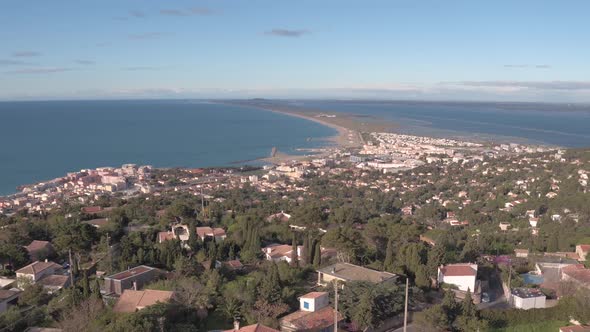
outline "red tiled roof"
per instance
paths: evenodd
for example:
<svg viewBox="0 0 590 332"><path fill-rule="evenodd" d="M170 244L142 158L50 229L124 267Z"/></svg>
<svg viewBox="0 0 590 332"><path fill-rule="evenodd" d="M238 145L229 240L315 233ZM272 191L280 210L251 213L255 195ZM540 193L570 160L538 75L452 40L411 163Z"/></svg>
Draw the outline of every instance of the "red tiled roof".
<svg viewBox="0 0 590 332"><path fill-rule="evenodd" d="M51 246L50 242L46 241L37 240L33 240L29 245L24 248L27 250L30 254L30 252L34 252L51 248Z"/></svg>
<svg viewBox="0 0 590 332"><path fill-rule="evenodd" d="M590 251L590 245L586 244L582 244L578 246L581 248L580 249L584 252L586 252Z"/></svg>
<svg viewBox="0 0 590 332"><path fill-rule="evenodd" d="M52 268L58 269L62 267L61 266L53 262L46 262L36 261L16 271L16 273L26 274L33 275L37 274L47 269Z"/></svg>
<svg viewBox="0 0 590 332"><path fill-rule="evenodd" d="M176 238L172 232L165 231L163 232L159 232L158 235L158 241L161 242L168 240L172 240Z"/></svg>
<svg viewBox="0 0 590 332"><path fill-rule="evenodd" d="M259 324L254 324L248 326L242 327L238 330L233 330L235 329L223 331L226 332L279 332L279 331L263 325Z"/></svg>
<svg viewBox="0 0 590 332"><path fill-rule="evenodd" d="M207 236L222 236L226 235L225 231L221 228L201 227L197 227L196 230L199 237L203 238Z"/></svg>
<svg viewBox="0 0 590 332"><path fill-rule="evenodd" d="M583 265L579 264L575 265L573 265L565 267L562 269L562 273L575 280L583 284L590 284L590 269L586 269Z"/></svg>
<svg viewBox="0 0 590 332"><path fill-rule="evenodd" d="M102 207L98 206L91 206L87 207L83 207L82 210L85 213L91 214L100 212L101 210L102 212Z"/></svg>
<svg viewBox="0 0 590 332"><path fill-rule="evenodd" d="M113 308L113 312L133 312L155 304L159 302L163 303L168 302L173 298L175 292L169 291L151 290L146 290L141 291L129 290L125 290Z"/></svg>
<svg viewBox="0 0 590 332"><path fill-rule="evenodd" d="M286 316L281 319L281 326L284 323L295 326L297 330L318 330L334 325L334 309L328 306L318 310L314 312L300 311L295 312ZM342 314L338 313L339 320L343 319L342 318Z"/></svg>
<svg viewBox="0 0 590 332"><path fill-rule="evenodd" d="M574 325L572 326L560 327L559 331L562 332L590 332L590 326L586 326Z"/></svg>
<svg viewBox="0 0 590 332"><path fill-rule="evenodd" d="M442 266L441 271L444 276L475 276L478 272L468 264L453 264L451 265Z"/></svg>

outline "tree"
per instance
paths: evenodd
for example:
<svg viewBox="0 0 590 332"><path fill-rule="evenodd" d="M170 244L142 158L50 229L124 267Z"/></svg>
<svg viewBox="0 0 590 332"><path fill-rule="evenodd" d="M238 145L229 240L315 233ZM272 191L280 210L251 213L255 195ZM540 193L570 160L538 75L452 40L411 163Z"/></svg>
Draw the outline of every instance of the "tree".
<svg viewBox="0 0 590 332"><path fill-rule="evenodd" d="M42 285L30 283L24 286L24 291L20 294L19 299L19 303L29 306L39 306L47 303L50 297L48 295L45 291Z"/></svg>
<svg viewBox="0 0 590 332"><path fill-rule="evenodd" d="M293 232L292 243L292 253L291 257L292 261L291 262L292 266L297 266L298 268L299 264L298 247L296 234L297 233Z"/></svg>
<svg viewBox="0 0 590 332"><path fill-rule="evenodd" d="M385 259L383 265L384 270L387 271L392 272L394 268L394 242L392 237L388 241L386 251Z"/></svg>
<svg viewBox="0 0 590 332"><path fill-rule="evenodd" d="M93 284L92 291L92 297L98 300L102 300L101 289L100 284L98 279L97 278Z"/></svg>
<svg viewBox="0 0 590 332"><path fill-rule="evenodd" d="M21 246L13 244L8 243L0 244L0 262L3 266L8 265L12 266L12 268L18 268L24 265L29 261L29 257L27 252L25 248Z"/></svg>
<svg viewBox="0 0 590 332"><path fill-rule="evenodd" d="M82 285L83 293L82 293L84 298L87 299L89 296L90 298L90 287L87 270L84 270L83 273L83 277L81 281Z"/></svg>
<svg viewBox="0 0 590 332"><path fill-rule="evenodd" d="M442 305L435 305L423 311L418 317L418 324L423 327L430 327L442 331L446 331L450 330L451 323L449 320L447 314Z"/></svg>
<svg viewBox="0 0 590 332"><path fill-rule="evenodd" d="M467 317L474 318L475 318L477 314L477 310L474 303L473 302L471 294L471 290L470 292L469 288L462 303L462 315Z"/></svg>
<svg viewBox="0 0 590 332"><path fill-rule="evenodd" d="M191 251L196 252L200 249L200 245L198 236L196 232L196 223L192 222L190 222L188 228L189 226L189 233L188 246L193 250Z"/></svg>
<svg viewBox="0 0 590 332"><path fill-rule="evenodd" d="M261 282L259 288L259 298L264 299L271 304L279 302L281 299L281 288L279 272L276 263L272 262L267 270L267 272Z"/></svg>
<svg viewBox="0 0 590 332"><path fill-rule="evenodd" d="M438 268L445 263L445 253L444 244L439 243L428 251L427 264L427 268L428 276L436 278L438 273Z"/></svg>
<svg viewBox="0 0 590 332"><path fill-rule="evenodd" d="M319 242L317 242L314 247L314 253L313 264L315 268L319 268L320 267L322 263L321 254L321 247Z"/></svg>
<svg viewBox="0 0 590 332"><path fill-rule="evenodd" d="M393 316L403 311L404 305L404 290L394 284L388 283L374 284L367 282L349 282L343 290L340 296L342 312L349 318L360 324L364 328L373 328L377 327L384 321Z"/></svg>
<svg viewBox="0 0 590 332"><path fill-rule="evenodd" d="M311 256L312 254L310 246L309 236L308 234L304 234L302 253L302 261L305 267L305 265L307 265L311 264Z"/></svg>

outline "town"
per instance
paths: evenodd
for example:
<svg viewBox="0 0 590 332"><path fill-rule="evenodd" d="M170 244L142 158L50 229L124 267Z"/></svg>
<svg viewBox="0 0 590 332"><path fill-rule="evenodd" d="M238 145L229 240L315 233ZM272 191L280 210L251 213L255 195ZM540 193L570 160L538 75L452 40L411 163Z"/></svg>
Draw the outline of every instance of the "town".
<svg viewBox="0 0 590 332"><path fill-rule="evenodd" d="M476 142L388 133L364 133L362 147L330 147L307 158L287 158L276 164L222 168L187 169L181 168L162 169L132 164L81 170L50 181L23 186L17 194L0 198L1 296L0 329L15 331L141 331L178 330L229 331L394 331L408 322L413 331L499 331L505 328L544 328L549 324L554 331L590 331L590 303L590 271L587 260L590 245L588 176L590 172L590 152L532 145Z"/></svg>

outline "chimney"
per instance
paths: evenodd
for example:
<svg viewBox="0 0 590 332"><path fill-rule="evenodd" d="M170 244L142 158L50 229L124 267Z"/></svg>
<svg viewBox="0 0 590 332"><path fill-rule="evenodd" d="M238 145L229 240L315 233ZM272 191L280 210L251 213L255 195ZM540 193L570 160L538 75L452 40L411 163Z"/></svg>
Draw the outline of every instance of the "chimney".
<svg viewBox="0 0 590 332"><path fill-rule="evenodd" d="M133 281L133 290L137 291L138 290L137 281Z"/></svg>
<svg viewBox="0 0 590 332"><path fill-rule="evenodd" d="M334 273L336 272L336 268L334 267L332 267L331 272Z"/></svg>
<svg viewBox="0 0 590 332"><path fill-rule="evenodd" d="M48 261L48 259L46 257L45 260L46 264Z"/></svg>
<svg viewBox="0 0 590 332"><path fill-rule="evenodd" d="M240 322L238 320L234 320L233 324L234 326L234 331L239 331L240 327Z"/></svg>

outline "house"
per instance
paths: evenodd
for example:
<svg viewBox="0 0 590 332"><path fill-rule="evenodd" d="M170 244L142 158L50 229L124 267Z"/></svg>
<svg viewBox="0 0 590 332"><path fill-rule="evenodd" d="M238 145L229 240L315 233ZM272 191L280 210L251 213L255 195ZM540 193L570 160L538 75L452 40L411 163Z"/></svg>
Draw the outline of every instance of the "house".
<svg viewBox="0 0 590 332"><path fill-rule="evenodd" d="M515 256L518 257L523 258L527 258L529 254L529 250L527 249L514 249Z"/></svg>
<svg viewBox="0 0 590 332"><path fill-rule="evenodd" d="M337 263L318 270L318 285L324 286L333 281L339 281L345 283L349 281L365 281L373 283L379 283L389 281L395 282L398 276L395 274L387 272L378 271L355 265L348 263Z"/></svg>
<svg viewBox="0 0 590 332"><path fill-rule="evenodd" d="M250 325L243 327L240 328L239 322L235 320L234 325L234 329L230 330L226 330L222 332L279 332L279 331L269 327L260 324L256 324Z"/></svg>
<svg viewBox="0 0 590 332"><path fill-rule="evenodd" d="M539 218L531 217L533 218L529 218L529 223L531 227L536 228L539 221Z"/></svg>
<svg viewBox="0 0 590 332"><path fill-rule="evenodd" d="M267 260L277 262L282 261L286 261L287 263L291 263L294 257L295 253L294 253L291 245L272 244L262 249L263 253L264 253ZM303 246L297 246L296 256L298 260L302 260L301 254L302 256Z"/></svg>
<svg viewBox="0 0 590 332"><path fill-rule="evenodd" d="M8 308L12 305L16 305L18 297L22 291L18 290L0 290L0 313L3 313L8 310Z"/></svg>
<svg viewBox="0 0 590 332"><path fill-rule="evenodd" d="M202 241L204 241L208 237L214 239L215 242L223 241L226 237L226 233L224 229L220 228L202 227L197 227L196 230L197 234Z"/></svg>
<svg viewBox="0 0 590 332"><path fill-rule="evenodd" d="M87 224L94 227L98 229L103 228L109 224L109 218L96 218L98 219L94 219L81 222L84 224Z"/></svg>
<svg viewBox="0 0 590 332"><path fill-rule="evenodd" d="M166 303L172 301L175 295L174 291L148 290L144 290L140 291L127 289L123 292L113 308L113 311L119 313L132 313L158 303Z"/></svg>
<svg viewBox="0 0 590 332"><path fill-rule="evenodd" d="M413 207L411 206L406 206L401 209L402 214L405 216L409 216L413 215Z"/></svg>
<svg viewBox="0 0 590 332"><path fill-rule="evenodd" d="M184 243L188 241L190 236L189 230L188 226L181 224L176 225L172 226L170 231L160 232L158 234L158 243L161 243L165 241L170 240L177 239ZM223 241L226 237L226 232L222 228L200 227L196 227L196 233L199 238L203 241L207 238L211 238L216 241Z"/></svg>
<svg viewBox="0 0 590 332"><path fill-rule="evenodd" d="M278 213L268 216L266 219L267 222L288 222L291 217L291 215L287 214L282 211L279 213Z"/></svg>
<svg viewBox="0 0 590 332"><path fill-rule="evenodd" d="M540 290L533 288L515 288L511 290L511 302L515 308L527 310L530 309L545 308L546 297Z"/></svg>
<svg viewBox="0 0 590 332"><path fill-rule="evenodd" d="M443 283L457 286L458 289L465 292L469 290L472 292L477 292L476 285L477 272L478 268L477 264L463 263L459 264L451 264L438 267L438 283L441 284Z"/></svg>
<svg viewBox="0 0 590 332"><path fill-rule="evenodd" d="M55 274L61 272L62 268L59 264L49 261L36 261L16 271L16 275L17 279L23 278L27 278L34 283L46 276Z"/></svg>
<svg viewBox="0 0 590 332"><path fill-rule="evenodd" d="M590 326L586 325L573 325L571 326L561 327L559 328L559 332L590 332Z"/></svg>
<svg viewBox="0 0 590 332"><path fill-rule="evenodd" d="M104 290L105 294L112 294L121 295L126 290L132 289L136 290L141 289L144 285L157 279L163 275L163 271L157 268L141 265L136 267L104 278Z"/></svg>
<svg viewBox="0 0 590 332"><path fill-rule="evenodd" d="M570 265L565 267L561 269L561 281L572 281L582 287L589 288L590 290L590 269L586 269L581 263L576 265Z"/></svg>
<svg viewBox="0 0 590 332"><path fill-rule="evenodd" d="M329 304L328 292L311 292L300 297L300 310L283 317L280 321L281 331L293 332L306 331L320 332L321 331L332 331L334 327L335 316L337 315L339 321L343 320L343 316L335 311Z"/></svg>
<svg viewBox="0 0 590 332"><path fill-rule="evenodd" d="M576 247L575 251L578 255L581 261L586 261L587 259L587 255L590 250L590 245L586 244L578 244L580 245L576 245Z"/></svg>
<svg viewBox="0 0 590 332"><path fill-rule="evenodd" d="M219 269L223 267L231 271L237 271L241 270L245 267L244 266L241 262L242 261L235 259L237 260L231 260L223 262L216 260L215 265L215 269Z"/></svg>
<svg viewBox="0 0 590 332"><path fill-rule="evenodd" d="M50 242L46 241L37 240L33 240L30 244L25 247L32 261L40 261L45 259L51 256L55 253L54 249Z"/></svg>
<svg viewBox="0 0 590 332"><path fill-rule="evenodd" d="M70 286L71 278L70 280L70 275L66 274L64 275L54 274L52 275L48 275L39 280L37 283L43 286L46 291L50 294L52 294Z"/></svg>

